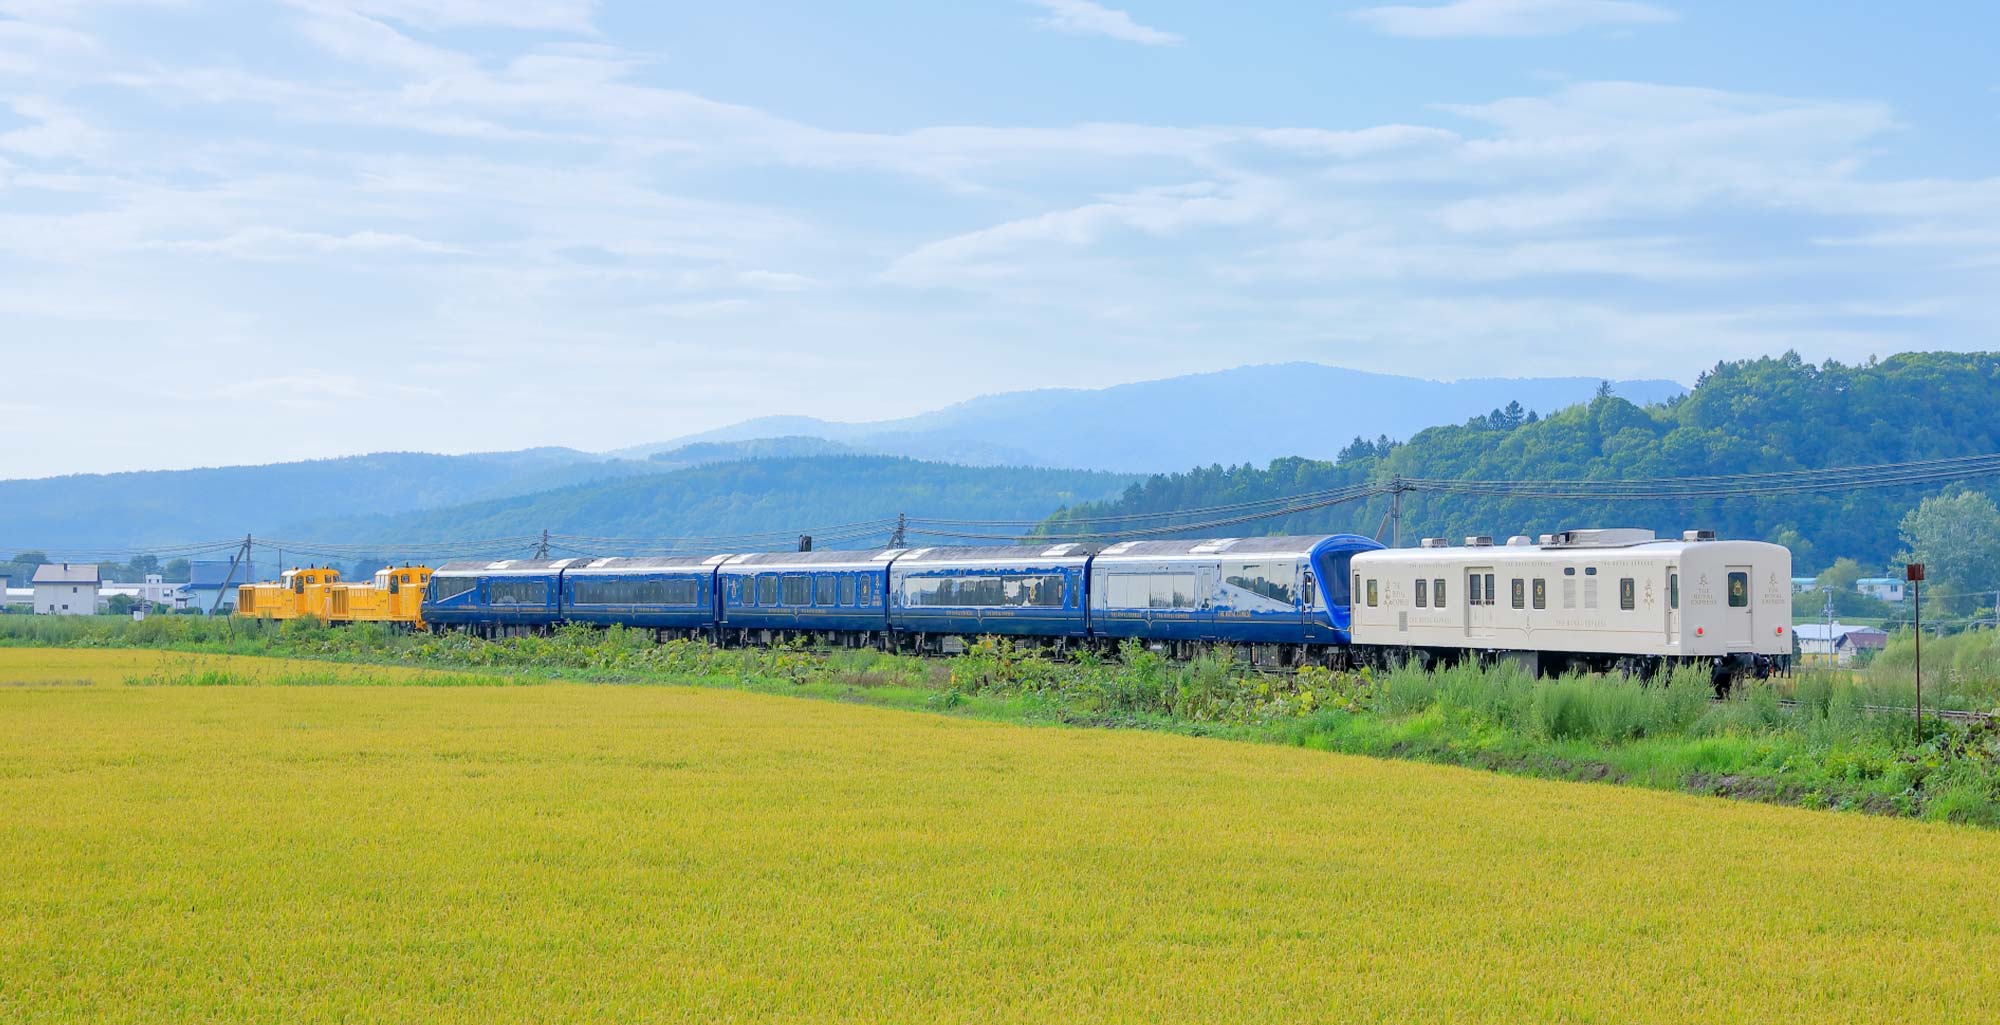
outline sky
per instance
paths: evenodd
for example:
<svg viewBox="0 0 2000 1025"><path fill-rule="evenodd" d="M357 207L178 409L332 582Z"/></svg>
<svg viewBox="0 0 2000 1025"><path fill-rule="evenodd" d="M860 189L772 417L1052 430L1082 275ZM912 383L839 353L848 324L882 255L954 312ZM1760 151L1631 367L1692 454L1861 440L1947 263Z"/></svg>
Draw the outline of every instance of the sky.
<svg viewBox="0 0 2000 1025"><path fill-rule="evenodd" d="M271 461L383 450L480 451L547 445L616 449L780 412L855 421L912 414L991 391L1101 385L1249 364L1301 360L1428 377L1573 375L1693 379L1717 361L1796 351L1814 362L1924 349L1994 349L2000 287L2000 4L1630 0L1408 0L1404 3L1019 0L688 3L564 0L0 0L0 424L0 477Z"/></svg>

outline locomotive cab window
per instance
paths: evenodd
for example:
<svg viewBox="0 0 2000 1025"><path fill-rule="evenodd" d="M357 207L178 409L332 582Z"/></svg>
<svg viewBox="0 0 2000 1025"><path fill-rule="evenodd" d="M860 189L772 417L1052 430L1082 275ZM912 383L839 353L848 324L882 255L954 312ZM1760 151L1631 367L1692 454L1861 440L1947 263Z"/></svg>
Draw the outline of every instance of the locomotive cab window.
<svg viewBox="0 0 2000 1025"><path fill-rule="evenodd" d="M1732 608L1743 608L1748 607L1748 573L1739 571L1728 573L1728 605Z"/></svg>
<svg viewBox="0 0 2000 1025"><path fill-rule="evenodd" d="M1620 579L1619 588L1619 596L1620 610L1631 611L1636 608L1635 595L1635 580L1628 577Z"/></svg>

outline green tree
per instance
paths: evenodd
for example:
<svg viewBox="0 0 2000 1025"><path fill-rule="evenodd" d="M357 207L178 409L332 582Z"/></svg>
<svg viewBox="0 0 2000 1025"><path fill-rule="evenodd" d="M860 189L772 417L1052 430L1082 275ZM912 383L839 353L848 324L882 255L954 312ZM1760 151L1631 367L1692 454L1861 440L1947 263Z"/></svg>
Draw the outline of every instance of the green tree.
<svg viewBox="0 0 2000 1025"><path fill-rule="evenodd" d="M1837 560L1829 567L1818 575L1815 582L1816 588L1828 588L1838 593L1855 592L1857 583L1863 576L1863 569L1855 559L1843 557Z"/></svg>
<svg viewBox="0 0 2000 1025"><path fill-rule="evenodd" d="M1926 499L1902 519L1900 533L1906 549L1897 561L1924 563L1927 571L1926 586L1941 595L1944 608L1963 615L1986 604L1985 596L1974 593L2000 588L2000 508L1984 493L1963 490Z"/></svg>
<svg viewBox="0 0 2000 1025"><path fill-rule="evenodd" d="M175 558L166 562L160 571L166 582L175 583L189 582L191 571L190 562L185 558Z"/></svg>

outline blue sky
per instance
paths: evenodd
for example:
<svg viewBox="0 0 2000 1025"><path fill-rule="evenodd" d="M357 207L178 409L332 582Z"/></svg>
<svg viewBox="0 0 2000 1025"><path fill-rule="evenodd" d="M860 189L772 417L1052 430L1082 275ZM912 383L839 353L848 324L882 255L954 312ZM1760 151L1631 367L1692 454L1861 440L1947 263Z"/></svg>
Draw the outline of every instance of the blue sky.
<svg viewBox="0 0 2000 1025"><path fill-rule="evenodd" d="M909 414L982 393L1051 385L1099 385L1292 358L1433 377L1573 374L1689 380L1717 360L1796 350L1815 361L1926 348L1993 348L2000 267L2000 75L1989 54L2000 7L1984 4L1481 0L1223 5L1162 0L708 5L540 0L0 0L0 349L12 370L0 417L21 427L88 394L103 407L89 422L0 449L0 476L274 460L387 449L484 450L547 444L617 448L776 412L859 420ZM1333 397L1275 397L1273 415Z"/></svg>

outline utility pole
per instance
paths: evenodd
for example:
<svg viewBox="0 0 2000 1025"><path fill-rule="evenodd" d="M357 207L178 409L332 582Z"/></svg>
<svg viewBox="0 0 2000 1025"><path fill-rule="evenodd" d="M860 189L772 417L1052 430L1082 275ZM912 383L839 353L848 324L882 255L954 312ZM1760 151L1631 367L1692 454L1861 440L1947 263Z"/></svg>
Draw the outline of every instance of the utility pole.
<svg viewBox="0 0 2000 1025"><path fill-rule="evenodd" d="M1392 477L1391 486L1391 511L1392 529L1391 534L1392 548L1400 548L1400 523L1401 519L1400 500L1404 487L1399 476Z"/></svg>
<svg viewBox="0 0 2000 1025"><path fill-rule="evenodd" d="M541 533L540 540L534 557L538 560L545 560L549 558L549 532L545 527Z"/></svg>
<svg viewBox="0 0 2000 1025"><path fill-rule="evenodd" d="M888 548L902 548L906 546L907 516L899 512L895 529L888 543Z"/></svg>
<svg viewBox="0 0 2000 1025"><path fill-rule="evenodd" d="M229 569L224 580L218 589L208 614L213 616L219 609L223 596L233 582L239 564L246 567L246 577L252 549L253 537L247 533L242 543L232 557Z"/></svg>
<svg viewBox="0 0 2000 1025"><path fill-rule="evenodd" d="M1921 609L1920 584L1925 578L1925 566L1920 563L1906 564L1906 579L1910 584L1912 593L1914 625L1913 634L1915 646L1914 660L1915 680L1915 706L1917 733L1917 739L1920 744L1923 738L1922 723L1921 652Z"/></svg>
<svg viewBox="0 0 2000 1025"><path fill-rule="evenodd" d="M1824 594L1823 613L1823 618L1825 629L1824 639L1827 646L1827 653L1831 661L1836 654L1834 645L1833 628L1835 610L1833 592L1831 586L1821 588Z"/></svg>

